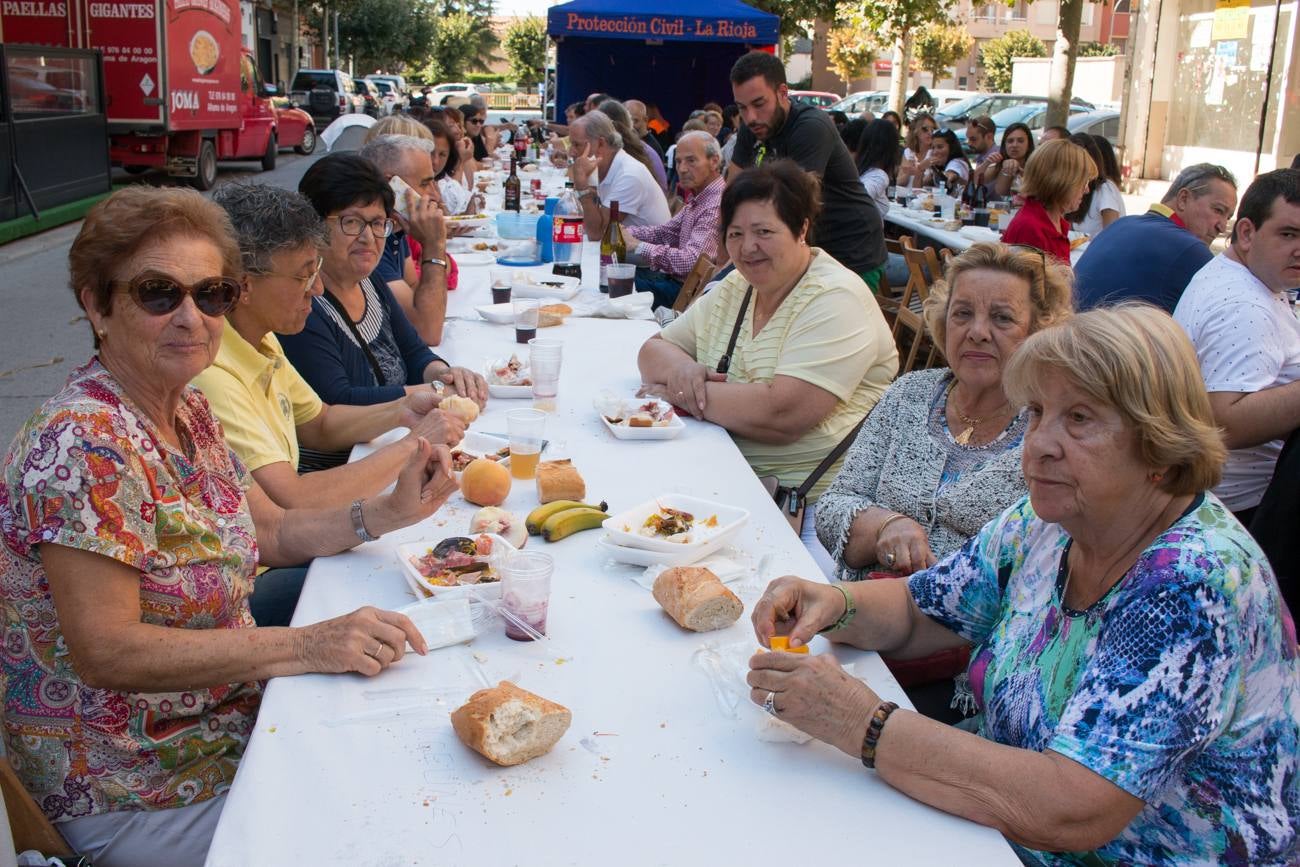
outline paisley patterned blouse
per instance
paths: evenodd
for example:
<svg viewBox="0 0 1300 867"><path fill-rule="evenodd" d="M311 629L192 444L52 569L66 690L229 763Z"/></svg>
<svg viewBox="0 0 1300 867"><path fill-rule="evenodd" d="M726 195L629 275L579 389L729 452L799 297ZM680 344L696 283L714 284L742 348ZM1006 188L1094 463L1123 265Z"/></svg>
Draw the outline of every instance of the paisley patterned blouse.
<svg viewBox="0 0 1300 867"><path fill-rule="evenodd" d="M1184 865L1218 863L1259 867L1295 864L1300 851L1300 681L1294 626L1263 553L1236 519L1211 495L1203 495L1145 551L1121 581L1087 611L1066 610L1063 604L1064 563L1071 539L1060 526L1040 520L1026 497L991 522L947 560L908 579L920 610L974 644L969 679L980 710L980 734L998 743L1036 751L1051 750L1068 757L1145 802L1144 808L1119 836L1091 853L1019 852L1025 863Z"/></svg>
<svg viewBox="0 0 1300 867"><path fill-rule="evenodd" d="M51 542L112 558L138 570L142 622L173 628L229 629L254 627L248 604L257 557L253 523L244 493L250 477L225 444L221 430L201 392L187 388L177 414L177 427L186 446L180 453L167 445L106 369L96 359L73 373L62 391L44 404L18 433L5 458L0 496L0 604L4 629L2 659L6 748L22 780L51 821L119 810L152 810L185 806L210 799L229 788L254 722L263 689L260 683L227 684L167 693L126 693L84 685L71 663L41 559L41 545Z"/></svg>

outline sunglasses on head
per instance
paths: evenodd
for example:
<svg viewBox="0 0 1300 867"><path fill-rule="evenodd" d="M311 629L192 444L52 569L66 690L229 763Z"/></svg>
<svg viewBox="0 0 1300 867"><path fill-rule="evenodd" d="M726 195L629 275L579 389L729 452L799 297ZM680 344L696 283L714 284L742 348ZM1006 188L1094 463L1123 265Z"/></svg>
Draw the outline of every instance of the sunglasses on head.
<svg viewBox="0 0 1300 867"><path fill-rule="evenodd" d="M151 315L159 316L171 313L180 307L187 295L192 297L198 310L206 316L215 317L223 316L235 306L243 291L239 281L229 277L218 277L206 278L187 286L172 278L145 274L128 281L112 281L107 285L114 291L126 291L139 307Z"/></svg>
<svg viewBox="0 0 1300 867"><path fill-rule="evenodd" d="M1040 272L1044 281L1046 281L1046 253L1041 249L1032 245L1022 244L1007 245L1009 248L1018 252L1029 253L1037 256L1040 263Z"/></svg>

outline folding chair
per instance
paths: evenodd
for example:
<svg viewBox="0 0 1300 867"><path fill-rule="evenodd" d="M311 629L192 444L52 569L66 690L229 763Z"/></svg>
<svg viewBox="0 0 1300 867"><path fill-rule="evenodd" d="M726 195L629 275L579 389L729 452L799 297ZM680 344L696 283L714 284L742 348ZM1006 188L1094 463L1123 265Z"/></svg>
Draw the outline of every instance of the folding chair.
<svg viewBox="0 0 1300 867"><path fill-rule="evenodd" d="M876 294L878 304L888 323L892 324L902 293L903 287L893 287L889 282L886 275L882 272L879 289ZM902 255L903 251L902 243L904 239L910 246L913 242L912 236L902 234L899 239L885 238L886 253Z"/></svg>
<svg viewBox="0 0 1300 867"><path fill-rule="evenodd" d="M6 757L0 757L0 786L16 849L20 852L30 849L36 850L48 857L70 858L74 854L59 832L43 813L23 785Z"/></svg>
<svg viewBox="0 0 1300 867"><path fill-rule="evenodd" d="M687 308L696 298L715 268L714 263L707 255L701 254L685 279L674 303L672 309L678 313L684 312Z"/></svg>

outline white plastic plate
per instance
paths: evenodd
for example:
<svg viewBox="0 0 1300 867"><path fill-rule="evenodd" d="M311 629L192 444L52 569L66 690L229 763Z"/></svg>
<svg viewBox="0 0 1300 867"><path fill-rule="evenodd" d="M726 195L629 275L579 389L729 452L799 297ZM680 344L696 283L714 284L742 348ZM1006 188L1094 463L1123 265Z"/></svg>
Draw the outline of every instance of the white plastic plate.
<svg viewBox="0 0 1300 867"><path fill-rule="evenodd" d="M744 509L680 494L666 494L606 519L603 526L613 544L666 553L698 550L715 540L728 538L748 520L749 512ZM648 517L663 506L691 513L696 520L688 542L674 542L661 538L641 535L639 531ZM712 516L717 516L716 526L705 526L705 522Z"/></svg>
<svg viewBox="0 0 1300 867"><path fill-rule="evenodd" d="M482 318L492 323L510 325L514 323L513 305L509 303L477 306L475 309Z"/></svg>
<svg viewBox="0 0 1300 867"><path fill-rule="evenodd" d="M582 286L577 278L541 273L529 273L525 272L512 282L512 297L554 299L567 300L577 294Z"/></svg>
<svg viewBox="0 0 1300 867"><path fill-rule="evenodd" d="M480 596L489 599L499 599L501 595L501 581L497 581L479 585L440 586L429 583L414 565L413 560L422 557L438 544L442 539L430 541L400 544L397 549L397 558L405 579L418 599L424 599L430 594L437 599ZM486 534L494 541L493 554L496 555L499 546L503 554L511 554L516 550L508 541L496 534Z"/></svg>
<svg viewBox="0 0 1300 867"><path fill-rule="evenodd" d="M492 378L493 365L491 361L486 361L483 367L483 374L488 384L490 396L503 399L520 399L532 397L532 386L507 385L494 382Z"/></svg>

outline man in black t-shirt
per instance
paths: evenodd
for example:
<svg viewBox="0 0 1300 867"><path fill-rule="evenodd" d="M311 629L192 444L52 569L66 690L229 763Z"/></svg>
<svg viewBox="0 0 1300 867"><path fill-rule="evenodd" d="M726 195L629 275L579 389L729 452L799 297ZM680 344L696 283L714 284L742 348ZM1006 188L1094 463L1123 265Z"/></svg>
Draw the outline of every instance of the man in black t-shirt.
<svg viewBox="0 0 1300 867"><path fill-rule="evenodd" d="M881 216L860 180L855 164L829 116L818 108L790 103L784 68L778 57L756 50L741 57L732 68L730 78L742 121L728 172L729 181L743 170L767 159L788 158L821 178L822 212L813 230L812 241L866 281L873 290L877 288L886 257Z"/></svg>

